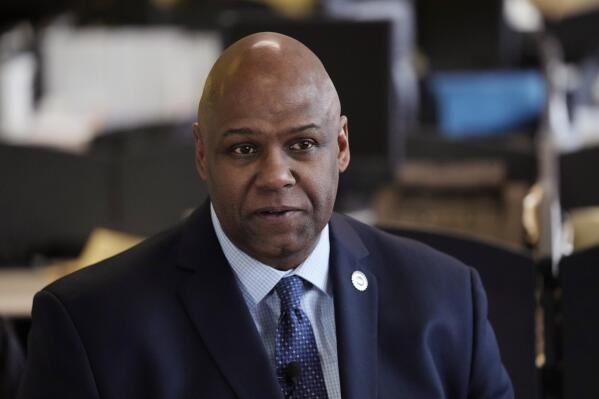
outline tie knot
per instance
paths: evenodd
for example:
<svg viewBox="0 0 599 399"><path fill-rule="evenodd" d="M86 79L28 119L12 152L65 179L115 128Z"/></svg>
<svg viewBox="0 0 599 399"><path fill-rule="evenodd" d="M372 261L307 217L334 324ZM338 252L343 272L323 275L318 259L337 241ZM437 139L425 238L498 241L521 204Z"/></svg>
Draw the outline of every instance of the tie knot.
<svg viewBox="0 0 599 399"><path fill-rule="evenodd" d="M300 307L300 300L304 290L303 283L302 279L298 276L294 276L286 277L280 280L278 284L274 287L281 302L281 310L288 310Z"/></svg>

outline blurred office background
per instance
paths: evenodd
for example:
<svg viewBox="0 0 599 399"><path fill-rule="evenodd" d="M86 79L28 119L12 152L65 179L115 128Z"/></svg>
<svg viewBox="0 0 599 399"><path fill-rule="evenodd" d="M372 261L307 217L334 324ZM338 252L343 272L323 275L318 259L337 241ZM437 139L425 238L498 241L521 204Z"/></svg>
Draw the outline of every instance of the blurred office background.
<svg viewBox="0 0 599 399"><path fill-rule="evenodd" d="M518 398L599 398L599 316L599 185L595 180L599 170L599 0L249 0L45 0L4 0L0 6L0 397L12 398L24 358L32 294L53 279L125 248L180 221L206 198L206 188L195 173L191 128L204 79L223 47L250 33L267 30L288 34L304 42L322 59L340 94L343 113L349 117L352 163L341 180L336 209L397 234L420 239L459 258L478 269L489 294L490 317Z"/></svg>

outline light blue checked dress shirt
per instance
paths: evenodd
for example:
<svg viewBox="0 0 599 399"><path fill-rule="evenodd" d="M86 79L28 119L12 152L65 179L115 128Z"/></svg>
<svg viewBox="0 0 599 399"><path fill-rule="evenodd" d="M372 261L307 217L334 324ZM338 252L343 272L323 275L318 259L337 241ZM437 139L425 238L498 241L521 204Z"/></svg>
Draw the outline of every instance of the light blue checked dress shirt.
<svg viewBox="0 0 599 399"><path fill-rule="evenodd" d="M330 246L328 225L322 230L318 243L307 259L295 269L288 271L277 270L254 259L236 247L225 234L211 204L211 216L217 238L224 253L235 274L242 294L261 337L271 363L275 369L275 343L276 331L280 314L280 301L273 289L281 278L296 274L313 285L305 291L301 301L301 306L309 319L313 329L317 346L320 356L327 392L329 399L341 399L333 299L331 285L328 278Z"/></svg>

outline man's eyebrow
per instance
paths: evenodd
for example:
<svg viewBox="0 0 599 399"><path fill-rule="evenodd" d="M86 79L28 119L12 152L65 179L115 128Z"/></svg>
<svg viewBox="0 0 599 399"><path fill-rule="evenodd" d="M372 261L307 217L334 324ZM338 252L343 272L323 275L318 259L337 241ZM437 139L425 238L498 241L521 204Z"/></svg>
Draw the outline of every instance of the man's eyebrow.
<svg viewBox="0 0 599 399"><path fill-rule="evenodd" d="M255 133L255 131L249 128L234 128L226 130L223 134L223 137L227 137L233 135L250 135ZM289 134L298 133L307 130L314 129L318 129L321 127L314 123L308 124L290 128L284 133Z"/></svg>
<svg viewBox="0 0 599 399"><path fill-rule="evenodd" d="M316 129L316 130L320 128L320 126L314 123L309 123L311 124L301 125L303 126L294 127L286 131L288 132L285 133L296 133L311 129Z"/></svg>
<svg viewBox="0 0 599 399"><path fill-rule="evenodd" d="M226 130L223 134L223 138L231 135L249 135L254 133L255 132L251 129L247 128L233 128L235 129L230 129Z"/></svg>

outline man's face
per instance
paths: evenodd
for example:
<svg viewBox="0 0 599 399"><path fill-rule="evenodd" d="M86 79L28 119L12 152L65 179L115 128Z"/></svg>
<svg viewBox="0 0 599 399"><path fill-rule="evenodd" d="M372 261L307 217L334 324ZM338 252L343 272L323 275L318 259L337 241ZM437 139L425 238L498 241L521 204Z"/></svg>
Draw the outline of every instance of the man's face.
<svg viewBox="0 0 599 399"><path fill-rule="evenodd" d="M234 83L213 106L213 112L194 126L196 142L196 161L199 175L207 181L210 197L221 224L228 237L241 249L262 262L280 269L289 269L302 262L313 248L319 233L330 219L336 195L339 173L347 167L349 160L346 118L332 110L330 96L323 96L320 89L309 84L284 85L264 76Z"/></svg>

